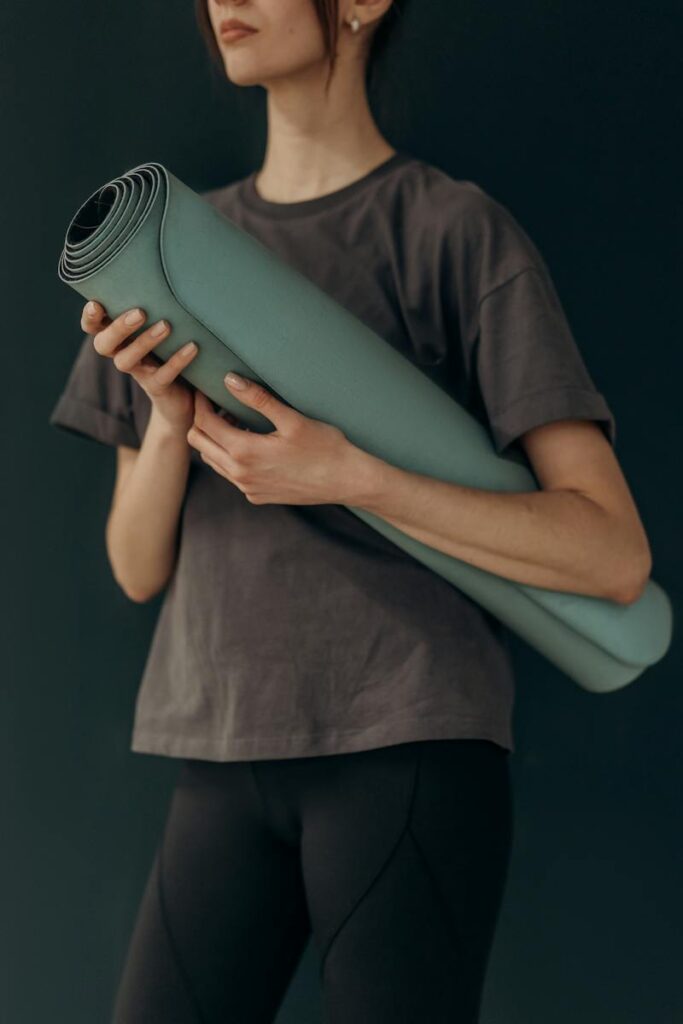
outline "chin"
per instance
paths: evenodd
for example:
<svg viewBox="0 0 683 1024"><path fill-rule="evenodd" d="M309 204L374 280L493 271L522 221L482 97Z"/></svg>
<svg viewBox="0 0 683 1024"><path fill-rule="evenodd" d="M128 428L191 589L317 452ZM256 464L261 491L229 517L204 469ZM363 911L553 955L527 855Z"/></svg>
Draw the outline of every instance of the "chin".
<svg viewBox="0 0 683 1024"><path fill-rule="evenodd" d="M290 78L294 80L303 72L307 73L311 67L312 61L302 60L298 62L280 63L276 60L268 62L258 59L253 55L230 53L224 55L224 66L227 78L236 85L243 86L251 86L258 85L266 88L272 83L278 80Z"/></svg>
<svg viewBox="0 0 683 1024"><path fill-rule="evenodd" d="M224 60L224 66L227 78L234 84L243 86L260 85L264 79L263 70L258 67L254 62L235 60L230 57Z"/></svg>

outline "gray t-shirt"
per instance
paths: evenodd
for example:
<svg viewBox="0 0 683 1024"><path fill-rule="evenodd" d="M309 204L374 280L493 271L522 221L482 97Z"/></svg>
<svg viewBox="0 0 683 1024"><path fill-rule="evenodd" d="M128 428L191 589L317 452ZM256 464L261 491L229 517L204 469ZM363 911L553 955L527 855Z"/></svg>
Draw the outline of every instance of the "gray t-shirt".
<svg viewBox="0 0 683 1024"><path fill-rule="evenodd" d="M131 749L138 752L221 761L327 755L431 738L486 738L513 752L512 720L514 685L506 627L459 590L372 529L342 505L251 505L239 489L203 462L194 448L181 518L177 565L165 592L136 701ZM476 416L489 431L496 451L524 451L513 442L531 427L562 418L595 419L614 445L615 418L589 376L540 253L510 212L475 183L457 178L401 150L362 178L324 197L284 204L267 201L255 190L255 174L202 194L208 201L309 278L394 346ZM87 334L49 423L112 445L141 446L151 409L150 400L133 379L96 352Z"/></svg>

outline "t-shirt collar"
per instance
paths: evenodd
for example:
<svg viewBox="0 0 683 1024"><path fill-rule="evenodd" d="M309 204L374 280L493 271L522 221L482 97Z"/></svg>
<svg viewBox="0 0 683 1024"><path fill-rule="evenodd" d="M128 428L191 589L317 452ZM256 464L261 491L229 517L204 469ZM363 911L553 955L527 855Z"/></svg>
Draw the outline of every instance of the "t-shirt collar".
<svg viewBox="0 0 683 1024"><path fill-rule="evenodd" d="M361 177L339 189L311 199L292 202L275 202L264 198L257 192L255 180L259 170L254 171L240 181L238 189L240 199L245 207L253 211L274 218L289 218L329 209L358 194L372 183L384 177L410 159L410 155L402 151L398 151Z"/></svg>

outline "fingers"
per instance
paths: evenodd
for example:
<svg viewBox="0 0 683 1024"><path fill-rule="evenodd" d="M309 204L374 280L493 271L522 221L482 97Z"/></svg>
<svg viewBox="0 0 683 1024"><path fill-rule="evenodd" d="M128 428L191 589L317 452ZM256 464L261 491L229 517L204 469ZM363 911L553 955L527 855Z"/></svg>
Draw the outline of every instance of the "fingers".
<svg viewBox="0 0 683 1024"><path fill-rule="evenodd" d="M125 311L107 324L95 334L93 344L97 352L104 356L113 356L121 344L126 341L133 332L137 330L144 324L146 317L145 312L138 307ZM145 352L162 338L167 330L158 338L151 339L149 333L145 332L150 343L144 350L138 345L136 357L131 362L136 363Z"/></svg>
<svg viewBox="0 0 683 1024"><path fill-rule="evenodd" d="M129 372L157 345L170 334L170 325L167 320L162 319L149 327L134 339L118 349L114 345L114 350L102 354L112 354L113 361L117 368L125 372ZM126 317L133 314L129 311L116 320L99 337L100 343L105 334L110 331L114 332L114 337L118 336L119 332L123 332L125 338L131 331L136 329L135 324L126 324ZM136 321L138 326L144 322L144 316ZM96 348L99 340L95 339ZM121 318L121 325L117 323Z"/></svg>
<svg viewBox="0 0 683 1024"><path fill-rule="evenodd" d="M95 334L104 327L111 323L111 319L107 314L105 308L98 302L91 300L84 307L82 312L80 325L84 333Z"/></svg>
<svg viewBox="0 0 683 1024"><path fill-rule="evenodd" d="M170 384L197 353L198 347L194 341L189 342L164 362L155 365L152 350L170 333L171 325L163 318L142 332L133 340L125 344L130 335L144 324L146 317L144 310L137 307L125 311L112 321L101 304L91 300L84 307L81 319L81 327L86 332L94 335L93 346L100 355L111 357L117 369L134 374L141 366L146 369L155 368L154 385L162 388Z"/></svg>
<svg viewBox="0 0 683 1024"><path fill-rule="evenodd" d="M154 387L164 388L174 381L177 376L182 370L195 356L199 348L195 342L191 341L186 344L177 351L167 360L156 369L153 377Z"/></svg>

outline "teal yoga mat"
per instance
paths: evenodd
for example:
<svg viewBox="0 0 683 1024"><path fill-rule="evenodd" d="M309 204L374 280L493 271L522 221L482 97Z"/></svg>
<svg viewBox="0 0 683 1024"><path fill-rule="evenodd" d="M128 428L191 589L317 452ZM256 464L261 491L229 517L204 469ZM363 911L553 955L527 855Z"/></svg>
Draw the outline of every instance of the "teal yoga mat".
<svg viewBox="0 0 683 1024"><path fill-rule="evenodd" d="M164 316L172 325L172 333L153 350L164 361L191 338L199 344L199 351L183 376L220 406L260 433L274 429L271 422L233 397L222 382L229 369L265 384L275 395L305 415L337 425L355 445L406 470L473 487L508 492L538 490L538 483L523 458L497 455L485 427L418 368L360 320L252 236L241 229L157 162L137 166L98 188L81 205L68 226L58 268L59 277L85 298L102 301L112 318L135 304L144 307L149 323ZM355 515L488 610L585 690L608 693L626 685L663 657L671 642L672 608L666 592L651 578L639 601L626 605L586 595L561 592L514 582L433 549L365 510L348 505Z"/></svg>

